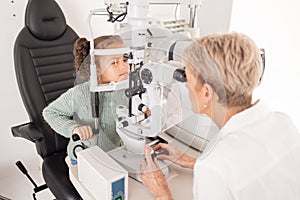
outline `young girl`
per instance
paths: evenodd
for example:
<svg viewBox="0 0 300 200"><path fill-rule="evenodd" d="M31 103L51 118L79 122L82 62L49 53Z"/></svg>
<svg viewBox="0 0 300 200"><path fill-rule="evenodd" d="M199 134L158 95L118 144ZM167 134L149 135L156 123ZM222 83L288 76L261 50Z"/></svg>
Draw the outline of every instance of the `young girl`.
<svg viewBox="0 0 300 200"><path fill-rule="evenodd" d="M43 117L53 130L65 137L70 138L74 134L78 134L81 141L73 141L71 138L68 147L68 155L66 158L66 162L70 167L70 163L76 164L76 153L82 148L73 148L82 142L89 147L98 144L105 152L121 145L121 140L116 132L115 123L115 111L117 106L126 104L127 99L123 90L99 93L100 107L99 111L100 115L99 120L100 129L97 137L93 134L93 129L95 121L92 115L90 93L90 84L88 80L89 74L89 61L90 63L89 52L90 47L88 41L84 38L78 38L74 45L74 49L76 76L76 82L81 84L77 85L70 89L46 107L43 111ZM112 55L110 56L97 56L95 60L97 68L97 72L98 84L108 83L112 81L117 82L128 76L129 66L126 56L122 55ZM123 40L119 36L113 35L108 36L102 36L94 39L95 48L104 49L108 49L121 48L125 47Z"/></svg>

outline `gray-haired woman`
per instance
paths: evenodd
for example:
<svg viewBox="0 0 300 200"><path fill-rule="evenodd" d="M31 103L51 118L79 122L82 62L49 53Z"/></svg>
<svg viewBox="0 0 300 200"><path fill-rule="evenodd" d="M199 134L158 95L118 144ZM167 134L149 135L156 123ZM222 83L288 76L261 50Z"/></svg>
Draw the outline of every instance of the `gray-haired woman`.
<svg viewBox="0 0 300 200"><path fill-rule="evenodd" d="M252 100L252 94L260 79L262 72L262 62L259 50L251 39L243 34L233 33L229 34L216 34L203 37L195 41L185 50L183 63L186 65L187 85L194 112L204 114L210 117L220 129L219 134L208 145L204 152L198 159L190 157L168 144L158 144L154 149L164 149L169 153L156 156L159 159L167 159L181 166L194 169L194 176L193 193L194 199L209 200L247 200L286 199L291 200L300 199L300 134L290 119L283 113L269 111L262 102ZM146 159L142 161L140 174L143 182L156 199L173 199L166 180L150 155L150 147L145 147Z"/></svg>

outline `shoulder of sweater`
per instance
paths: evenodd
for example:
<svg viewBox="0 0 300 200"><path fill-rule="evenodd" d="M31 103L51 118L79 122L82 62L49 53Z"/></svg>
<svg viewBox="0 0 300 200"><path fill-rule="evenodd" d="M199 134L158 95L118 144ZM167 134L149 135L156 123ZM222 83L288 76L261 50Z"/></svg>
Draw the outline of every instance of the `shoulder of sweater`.
<svg viewBox="0 0 300 200"><path fill-rule="evenodd" d="M77 100L75 99L89 98L89 82L86 82L78 85L76 85L69 89L58 98L59 102L68 101L72 100L70 99Z"/></svg>
<svg viewBox="0 0 300 200"><path fill-rule="evenodd" d="M80 89L80 90L84 89L84 90L88 89L89 92L90 82L88 81L86 82L82 83L78 85L75 85L73 88L76 90Z"/></svg>
<svg viewBox="0 0 300 200"><path fill-rule="evenodd" d="M89 87L90 85L88 80L87 82L81 83L83 84L75 85L73 88L69 89L73 91L71 92L75 95L73 96L78 96L85 95L89 94L90 90L89 92Z"/></svg>

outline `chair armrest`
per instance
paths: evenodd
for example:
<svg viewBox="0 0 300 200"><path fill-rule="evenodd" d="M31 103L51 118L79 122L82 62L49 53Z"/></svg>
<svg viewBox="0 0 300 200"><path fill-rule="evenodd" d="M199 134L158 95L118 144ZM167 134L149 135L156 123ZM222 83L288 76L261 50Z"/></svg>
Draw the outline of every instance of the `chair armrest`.
<svg viewBox="0 0 300 200"><path fill-rule="evenodd" d="M16 126L15 126L11 128L12 134L15 137L21 137L26 139L32 142L37 143L41 142L43 139L43 135L39 129L31 122L29 123L24 124Z"/></svg>

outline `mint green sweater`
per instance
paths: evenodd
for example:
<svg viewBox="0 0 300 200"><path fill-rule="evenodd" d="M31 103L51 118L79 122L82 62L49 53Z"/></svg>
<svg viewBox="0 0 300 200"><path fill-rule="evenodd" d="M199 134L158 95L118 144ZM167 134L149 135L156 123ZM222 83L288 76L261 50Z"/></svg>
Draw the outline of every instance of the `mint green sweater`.
<svg viewBox="0 0 300 200"><path fill-rule="evenodd" d="M43 117L53 130L65 137L71 138L72 134L73 129L78 126L89 125L93 128L95 127L95 121L92 117L89 82L87 82L75 86L64 93L54 101L47 106L43 111ZM115 122L115 110L118 105L127 105L127 99L123 90L120 91L104 92L99 93L100 106L100 116L98 121L100 126L98 137L98 144L104 151L108 151L120 146L122 142L116 131ZM75 142L71 139L68 145L68 155L73 159L75 159L73 152L74 145L81 144L81 141ZM96 139L92 138L83 142L88 146L92 146L96 144ZM76 152L81 149L77 147Z"/></svg>

